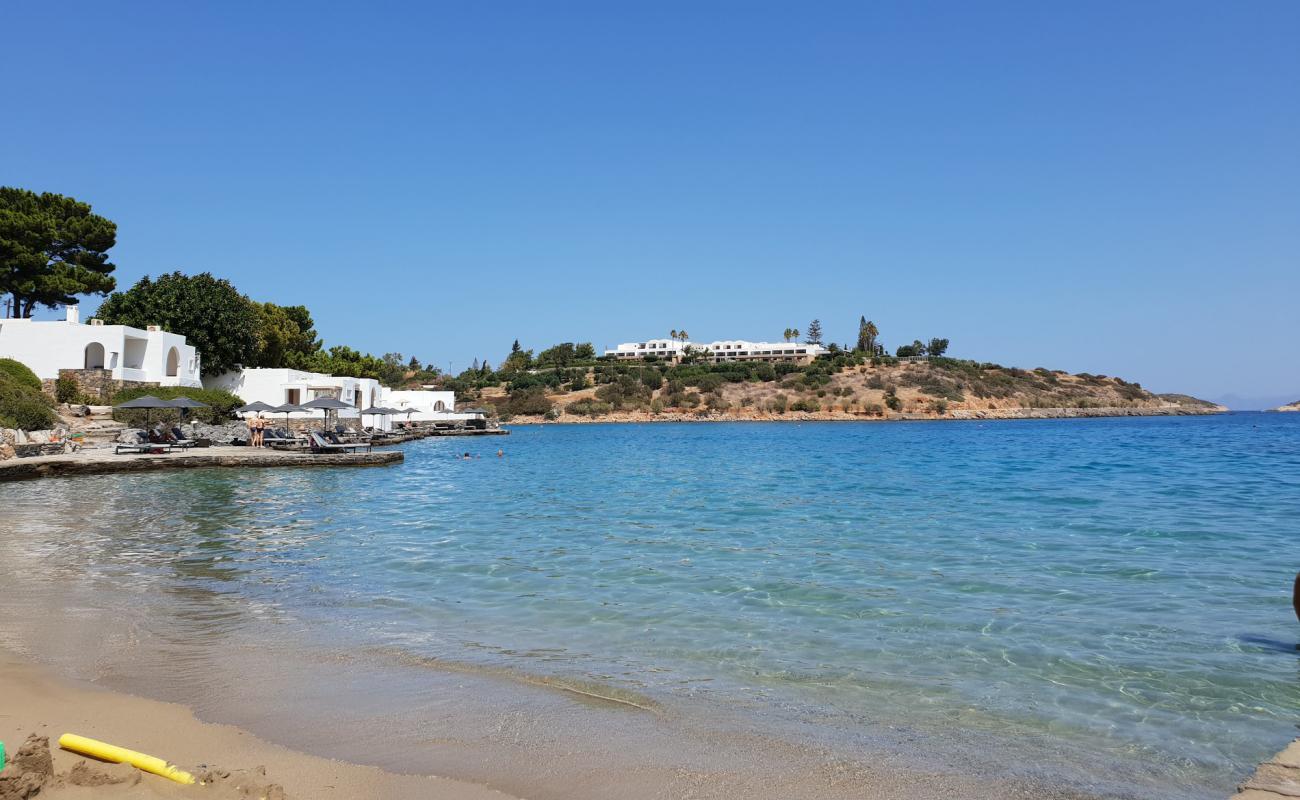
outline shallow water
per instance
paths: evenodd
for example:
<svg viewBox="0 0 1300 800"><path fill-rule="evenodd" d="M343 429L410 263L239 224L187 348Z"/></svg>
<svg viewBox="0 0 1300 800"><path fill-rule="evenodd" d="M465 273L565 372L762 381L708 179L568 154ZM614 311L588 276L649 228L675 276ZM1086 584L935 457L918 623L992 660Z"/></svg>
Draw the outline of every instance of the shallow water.
<svg viewBox="0 0 1300 800"><path fill-rule="evenodd" d="M162 654L170 674L186 676L169 699L230 689L210 675L212 646L367 656L367 665L421 663L544 679L649 707L752 721L765 732L854 752L886 741L892 752L963 741L996 771L1031 760L1033 777L1132 796L1217 797L1295 734L1300 687L1300 631L1288 602L1300 545L1300 415L1239 414L1222 417L945 423L687 424L522 427L507 438L411 443L402 466L379 469L204 471L92 477L0 485L0 504L10 527L0 579L32 598L107 632L101 644L38 642L9 625L0 640L98 677L129 670L132 652ZM397 680L365 688L372 708L401 709L411 685ZM483 457L468 462L453 457L466 447Z"/></svg>

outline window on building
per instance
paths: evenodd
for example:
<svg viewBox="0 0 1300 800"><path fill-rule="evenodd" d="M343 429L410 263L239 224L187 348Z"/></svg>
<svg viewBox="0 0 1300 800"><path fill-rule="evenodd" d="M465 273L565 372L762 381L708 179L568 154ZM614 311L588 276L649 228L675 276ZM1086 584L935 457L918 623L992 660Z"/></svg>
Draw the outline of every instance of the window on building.
<svg viewBox="0 0 1300 800"><path fill-rule="evenodd" d="M296 405L300 403L301 395L301 389L286 389L286 403Z"/></svg>

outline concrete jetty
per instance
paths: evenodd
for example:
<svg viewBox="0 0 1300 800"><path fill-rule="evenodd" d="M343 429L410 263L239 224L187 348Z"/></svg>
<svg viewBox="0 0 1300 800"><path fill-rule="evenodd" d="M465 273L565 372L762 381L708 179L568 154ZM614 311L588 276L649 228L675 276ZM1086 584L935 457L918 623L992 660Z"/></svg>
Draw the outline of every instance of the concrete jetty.
<svg viewBox="0 0 1300 800"><path fill-rule="evenodd" d="M317 454L243 447L211 447L180 450L158 455L140 454L115 454L112 448L92 449L66 454L10 459L0 463L0 482L49 477L213 467L242 467L249 468L304 467L382 466L401 462L405 457L400 449L369 452Z"/></svg>

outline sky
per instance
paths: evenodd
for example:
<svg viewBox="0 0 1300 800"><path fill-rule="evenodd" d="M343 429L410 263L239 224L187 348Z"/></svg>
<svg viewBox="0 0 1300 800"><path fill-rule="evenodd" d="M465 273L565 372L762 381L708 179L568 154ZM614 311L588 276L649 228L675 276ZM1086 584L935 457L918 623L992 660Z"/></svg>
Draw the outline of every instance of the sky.
<svg viewBox="0 0 1300 800"><path fill-rule="evenodd" d="M0 66L7 77L0 134L0 184L75 196L119 224L113 259L120 289L148 274L214 272L256 300L308 305L327 344L403 354L458 372L476 358L498 363L516 338L527 348L584 340L603 348L687 329L694 340L769 339L820 318L829 341L854 342L860 314L875 321L887 346L946 336L953 357L1121 376L1159 392L1180 391L1250 409L1300 399L1300 4L1290 0L1224 2L726 2L657 0L653 3L147 3L21 3L0 7Z"/></svg>

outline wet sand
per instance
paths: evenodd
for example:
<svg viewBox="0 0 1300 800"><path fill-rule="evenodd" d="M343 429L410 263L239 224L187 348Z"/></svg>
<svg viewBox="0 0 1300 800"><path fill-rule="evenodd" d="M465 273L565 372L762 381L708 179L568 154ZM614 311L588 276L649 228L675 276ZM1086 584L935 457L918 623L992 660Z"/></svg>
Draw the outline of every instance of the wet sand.
<svg viewBox="0 0 1300 800"><path fill-rule="evenodd" d="M403 775L299 753L261 739L237 727L200 722L186 707L117 693L54 678L46 671L0 650L0 735L11 763L29 734L50 738L54 775L37 796L54 800L78 798L232 798L236 797L349 798L509 800L509 796L471 783L430 776ZM121 765L106 765L57 748L57 736L68 731L160 756L197 775L208 773L208 784L188 787ZM0 778L10 778L15 767L12 763ZM0 781L0 797L6 788Z"/></svg>

